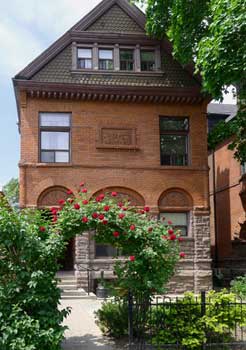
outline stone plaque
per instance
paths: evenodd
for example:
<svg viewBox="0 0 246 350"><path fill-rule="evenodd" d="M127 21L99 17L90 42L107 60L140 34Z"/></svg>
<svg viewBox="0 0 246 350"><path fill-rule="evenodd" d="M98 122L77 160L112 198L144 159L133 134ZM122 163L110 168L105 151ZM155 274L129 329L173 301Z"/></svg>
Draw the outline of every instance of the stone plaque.
<svg viewBox="0 0 246 350"><path fill-rule="evenodd" d="M100 127L99 132L97 144L97 148L108 148L129 149L135 149L137 148L136 141L136 129L132 128L123 128Z"/></svg>

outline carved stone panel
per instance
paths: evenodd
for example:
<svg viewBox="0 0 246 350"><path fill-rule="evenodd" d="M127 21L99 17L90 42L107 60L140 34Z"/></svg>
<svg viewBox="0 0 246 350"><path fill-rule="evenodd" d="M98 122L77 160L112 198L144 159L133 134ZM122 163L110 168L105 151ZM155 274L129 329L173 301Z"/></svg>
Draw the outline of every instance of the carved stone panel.
<svg viewBox="0 0 246 350"><path fill-rule="evenodd" d="M128 149L135 149L137 148L136 137L136 129L132 128L108 127L101 127L99 130L97 142L97 148L107 148Z"/></svg>
<svg viewBox="0 0 246 350"><path fill-rule="evenodd" d="M159 206L162 207L180 207L191 207L191 201L189 197L184 193L177 191L174 190L167 193L162 196L159 202Z"/></svg>

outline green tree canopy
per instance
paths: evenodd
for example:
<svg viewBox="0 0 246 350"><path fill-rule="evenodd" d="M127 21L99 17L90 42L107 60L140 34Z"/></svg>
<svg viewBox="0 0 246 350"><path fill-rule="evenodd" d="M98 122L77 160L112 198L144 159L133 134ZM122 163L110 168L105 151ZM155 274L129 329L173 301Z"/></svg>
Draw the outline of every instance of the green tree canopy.
<svg viewBox="0 0 246 350"><path fill-rule="evenodd" d="M11 205L17 204L19 201L19 182L17 178L12 178L7 184L3 186L3 191L7 199Z"/></svg>
<svg viewBox="0 0 246 350"><path fill-rule="evenodd" d="M237 131L235 135L235 140L232 146L236 151L235 156L242 163L246 161L246 125L245 127L246 113L245 104L246 96L246 0L134 0L146 6L147 23L146 28L148 34L161 39L168 38L171 42L173 46L173 54L182 64L186 64L192 61L195 62L196 72L202 76L204 90L211 94L214 99L222 99L223 93L227 93L227 86L234 85L237 89L237 93L239 101L239 112L237 118Z"/></svg>

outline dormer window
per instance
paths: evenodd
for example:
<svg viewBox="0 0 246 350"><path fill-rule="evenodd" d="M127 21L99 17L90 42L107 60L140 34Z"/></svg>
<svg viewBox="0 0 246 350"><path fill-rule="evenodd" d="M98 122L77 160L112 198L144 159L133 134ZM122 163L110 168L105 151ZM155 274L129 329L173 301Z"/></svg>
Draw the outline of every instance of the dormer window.
<svg viewBox="0 0 246 350"><path fill-rule="evenodd" d="M112 70L114 69L113 58L113 50L111 49L99 49L99 70Z"/></svg>
<svg viewBox="0 0 246 350"><path fill-rule="evenodd" d="M134 69L134 50L132 49L124 49L120 50L120 70L125 71L133 71Z"/></svg>
<svg viewBox="0 0 246 350"><path fill-rule="evenodd" d="M156 68L155 55L155 51L153 50L142 50L141 53L141 71L154 71Z"/></svg>
<svg viewBox="0 0 246 350"><path fill-rule="evenodd" d="M79 48L78 51L78 68L83 69L92 69L92 49L88 48Z"/></svg>

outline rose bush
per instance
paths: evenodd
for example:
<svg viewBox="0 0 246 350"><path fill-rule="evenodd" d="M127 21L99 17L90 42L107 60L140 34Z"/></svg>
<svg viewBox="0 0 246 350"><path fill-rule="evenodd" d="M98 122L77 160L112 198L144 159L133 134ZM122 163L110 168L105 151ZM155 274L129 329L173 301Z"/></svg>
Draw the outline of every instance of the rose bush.
<svg viewBox="0 0 246 350"><path fill-rule="evenodd" d="M126 291L130 290L136 295L140 294L148 297L155 292L163 292L164 287L174 272L175 264L185 253L179 253L179 235L169 226L165 226L149 216L149 206L142 209L130 206L128 201L119 201L115 191L107 195L102 194L95 198L91 198L83 182L81 188L76 197L70 189L67 200L61 199L56 207L51 208L49 213L37 210L24 210L20 212L12 211L2 199L0 203L0 344L1 350L58 350L64 333L62 322L69 310L58 310L60 291L57 286L56 272L60 269L58 262L64 251L65 247L70 238L87 231L94 231L94 237L97 242L110 244L120 250L124 255L125 259L116 259L115 272L118 278L118 288Z"/></svg>

